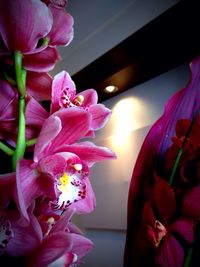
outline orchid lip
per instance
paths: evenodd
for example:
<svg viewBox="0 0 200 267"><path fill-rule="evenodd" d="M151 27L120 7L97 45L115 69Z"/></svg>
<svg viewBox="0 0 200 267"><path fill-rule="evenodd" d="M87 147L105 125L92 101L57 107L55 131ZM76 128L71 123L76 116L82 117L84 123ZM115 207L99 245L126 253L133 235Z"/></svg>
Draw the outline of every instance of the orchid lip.
<svg viewBox="0 0 200 267"><path fill-rule="evenodd" d="M64 174L59 178L56 181L55 189L56 189L58 196L56 201L52 202L52 208L58 210L62 210L66 208L73 203L85 198L86 196L86 186L84 182L84 172L82 172L82 165L80 164L74 164L72 168L73 171L68 172L64 172Z"/></svg>
<svg viewBox="0 0 200 267"><path fill-rule="evenodd" d="M65 108L74 107L81 107L83 103L84 99L84 96L82 95L80 95L73 97L68 94L69 88L67 87L63 89L60 96L60 106Z"/></svg>

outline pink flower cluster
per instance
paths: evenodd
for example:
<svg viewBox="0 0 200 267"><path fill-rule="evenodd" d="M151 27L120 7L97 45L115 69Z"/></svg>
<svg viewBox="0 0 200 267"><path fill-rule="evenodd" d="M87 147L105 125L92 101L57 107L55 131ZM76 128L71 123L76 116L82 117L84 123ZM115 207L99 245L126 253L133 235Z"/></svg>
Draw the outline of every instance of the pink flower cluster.
<svg viewBox="0 0 200 267"><path fill-rule="evenodd" d="M190 80L187 86L178 92L166 103L164 113L152 127L143 144L134 169L130 187L128 203L128 218L126 244L124 262L124 267L133 266L144 267L148 266L157 267L186 267L199 265L199 252L200 190L200 56L190 63L191 75Z"/></svg>
<svg viewBox="0 0 200 267"><path fill-rule="evenodd" d="M71 264L80 263L83 256L92 249L93 245L71 221L73 214L90 213L95 207L95 196L90 181L90 169L95 163L103 160L115 158L115 154L107 148L97 146L87 139L95 137L95 132L103 127L109 119L111 111L102 104L97 104L98 98L95 90L89 89L77 94L75 85L68 73L64 70L53 78L46 72L52 69L60 58L57 46L67 46L73 38L73 18L66 11L66 0L49 0L45 1L35 0L0 0L0 60L1 64L0 79L0 148L7 156L8 163L6 169L1 162L0 190L0 266L6 266L13 258L15 262L19 259L22 267L22 262L29 267L44 267L59 259L59 266L71 266ZM41 105L43 100L51 100L49 112ZM21 67L13 57L17 53L21 55ZM20 91L24 86L25 94ZM10 162L14 162L13 167Z"/></svg>

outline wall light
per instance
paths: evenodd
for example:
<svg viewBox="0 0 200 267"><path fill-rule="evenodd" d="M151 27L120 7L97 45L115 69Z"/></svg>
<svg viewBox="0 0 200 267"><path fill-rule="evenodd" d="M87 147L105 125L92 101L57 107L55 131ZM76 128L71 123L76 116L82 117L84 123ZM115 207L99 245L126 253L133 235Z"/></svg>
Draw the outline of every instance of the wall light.
<svg viewBox="0 0 200 267"><path fill-rule="evenodd" d="M105 86L104 91L107 93L113 93L117 91L118 91L118 87L113 85L111 85L106 87Z"/></svg>

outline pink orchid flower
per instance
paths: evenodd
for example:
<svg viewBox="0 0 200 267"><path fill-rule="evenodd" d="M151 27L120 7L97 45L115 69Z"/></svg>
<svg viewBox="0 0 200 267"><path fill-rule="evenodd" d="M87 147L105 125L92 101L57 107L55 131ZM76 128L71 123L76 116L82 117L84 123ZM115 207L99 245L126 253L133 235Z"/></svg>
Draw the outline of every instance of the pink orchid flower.
<svg viewBox="0 0 200 267"><path fill-rule="evenodd" d="M45 267L53 262L57 260L59 261L59 266L70 266L73 264L80 263L82 257L87 253L93 248L93 243L89 240L83 236L79 229L72 226L74 226L70 221L74 212L73 210L69 211L65 211L63 215L57 215L52 213L45 212L37 217L42 226L44 238L40 246L32 253L28 256L27 261L27 267Z"/></svg>
<svg viewBox="0 0 200 267"><path fill-rule="evenodd" d="M199 108L200 104L200 56L190 64L191 72L191 76L188 85L173 96L166 104L164 113L152 127L145 139L135 165L130 185L128 203L128 208L127 231L125 252L124 261L124 266L128 267L134 265L134 261L138 266L142 266L136 261L137 255L137 250L135 246L137 229L138 230L141 224L142 210L144 203L144 197L142 196L143 192L147 192L152 185L152 179L155 173L160 173L167 179L164 167L166 152L172 143L171 139L175 134L175 127L177 122L181 119L192 119ZM188 202L188 198L185 198L184 205ZM142 256L145 257L145 252Z"/></svg>
<svg viewBox="0 0 200 267"><path fill-rule="evenodd" d="M63 266L69 266L73 263L80 263L81 259L86 253L92 249L93 245L91 241L84 237L83 237L81 232L76 226L71 223L71 218L75 211L71 210L66 211L64 214L60 215L54 212L50 209L49 202L41 199L37 201L36 205L32 205L27 212L30 221L28 222L21 217L18 211L11 206L7 206L12 201L15 185L15 173L9 173L11 174L1 175L0 184L1 201L0 218L0 255L4 255L1 259L1 263L5 261L7 263L8 258L21 259L25 258L27 267L46 266L61 257L64 262Z"/></svg>
<svg viewBox="0 0 200 267"><path fill-rule="evenodd" d="M88 142L84 142L79 145L74 143L83 138L89 129L91 121L91 115L86 111L72 107L69 109L62 109L57 112L52 114L45 122L39 135L34 151L34 160L21 160L17 167L17 193L16 200L23 216L29 220L26 210L33 202L37 198L41 196L51 198L51 206L53 210L64 210L71 205L77 208L77 212L90 212L94 207L95 203L94 194L90 185L89 178L89 166L98 161L115 158L115 154L107 148L95 146L94 144ZM82 204L76 206L77 201Z"/></svg>
<svg viewBox="0 0 200 267"><path fill-rule="evenodd" d="M67 72L63 71L54 77L52 85L52 95L51 110L51 114L62 108L77 107L81 109L87 110L92 116L91 126L89 130L91 130L86 134L92 136L94 131L98 130L104 126L108 120L112 112L102 104L97 104L98 99L96 91L92 89L85 90L79 94L76 94L76 89L75 85L73 81Z"/></svg>
<svg viewBox="0 0 200 267"><path fill-rule="evenodd" d="M49 3L48 7L41 1L31 1L27 0L23 1L8 1L4 4L3 0L0 3L0 11L1 9L0 18L0 35L1 49L0 54L2 57L3 62L13 62L12 53L14 51L19 51L23 53L23 67L27 70L38 72L46 72L53 69L57 60L60 60L61 58L56 46L66 46L73 40L73 24L74 22L72 16L66 12L64 8L58 8L54 3ZM16 24L17 21L17 28Z"/></svg>
<svg viewBox="0 0 200 267"><path fill-rule="evenodd" d="M2 40L4 45L8 52L21 51L23 54L28 53L33 53L37 51L38 45L40 39L45 38L52 28L53 20L51 13L45 4L40 1L28 0L23 1L19 0L14 1L10 0L6 1L2 0L0 2L0 36Z"/></svg>

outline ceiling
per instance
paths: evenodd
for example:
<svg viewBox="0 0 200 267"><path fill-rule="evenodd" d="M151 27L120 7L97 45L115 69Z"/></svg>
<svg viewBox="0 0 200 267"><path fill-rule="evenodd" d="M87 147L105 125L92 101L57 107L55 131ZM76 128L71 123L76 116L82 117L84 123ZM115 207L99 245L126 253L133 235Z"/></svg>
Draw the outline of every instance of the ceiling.
<svg viewBox="0 0 200 267"><path fill-rule="evenodd" d="M77 91L92 88L97 90L100 102L104 101L122 92L165 72L182 64L189 62L200 53L200 39L198 35L200 22L199 10L197 6L198 1L188 0L182 0L175 5L138 30L124 40L83 68L71 76L77 87ZM120 89L112 94L105 93L103 88L111 84L116 86Z"/></svg>

